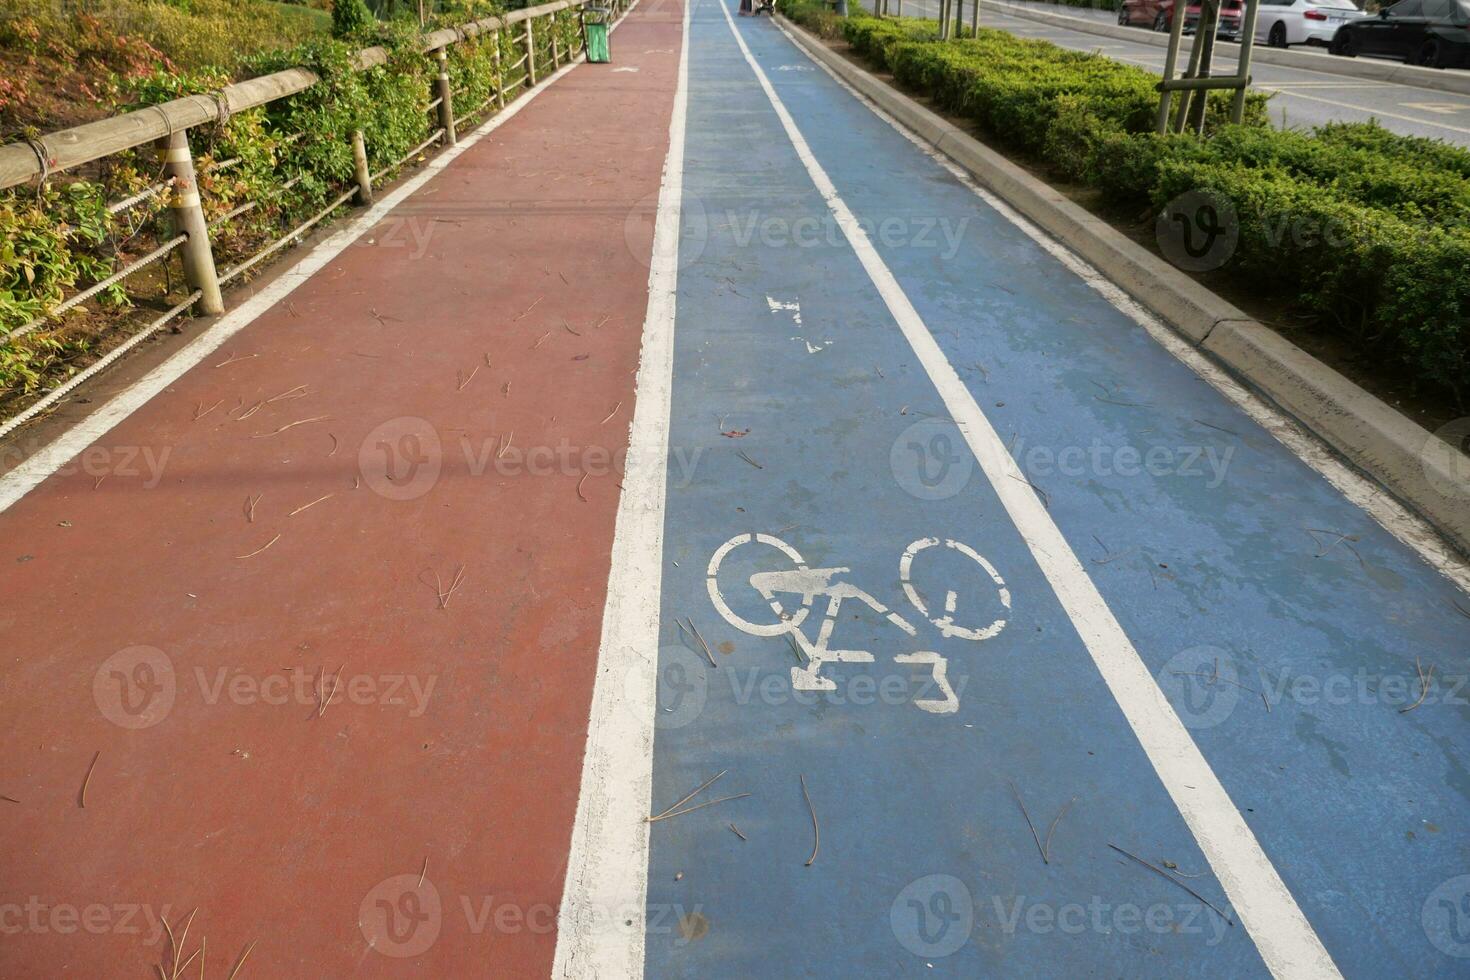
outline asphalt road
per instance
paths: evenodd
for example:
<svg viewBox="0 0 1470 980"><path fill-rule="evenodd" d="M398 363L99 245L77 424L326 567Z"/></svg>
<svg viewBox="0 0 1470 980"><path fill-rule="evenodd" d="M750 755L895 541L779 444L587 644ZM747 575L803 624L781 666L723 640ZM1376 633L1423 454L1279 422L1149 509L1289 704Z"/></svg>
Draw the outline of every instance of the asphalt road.
<svg viewBox="0 0 1470 980"><path fill-rule="evenodd" d="M1309 127L1333 121L1366 121L1373 118L1395 132L1436 138L1459 144L1470 144L1470 98L1441 91L1337 75L1333 72L1283 67L1256 63L1251 70L1258 89L1275 93L1271 103L1271 116L1277 126ZM1000 15L987 8L981 10L981 21L986 26L1003 29L1020 36L1042 38L1067 48L1098 51L1115 59L1135 64L1162 75L1165 50L1142 41L1136 43L1076 30L1063 29L1020 16ZM1067 7L1046 3L1016 2L1012 4L1113 24L1117 16L1112 11ZM939 0L903 0L903 13L908 16L937 16ZM1225 43L1216 49L1216 68L1232 65L1237 50L1234 44ZM1333 56L1321 54L1328 68ZM968 2L964 18L969 21Z"/></svg>

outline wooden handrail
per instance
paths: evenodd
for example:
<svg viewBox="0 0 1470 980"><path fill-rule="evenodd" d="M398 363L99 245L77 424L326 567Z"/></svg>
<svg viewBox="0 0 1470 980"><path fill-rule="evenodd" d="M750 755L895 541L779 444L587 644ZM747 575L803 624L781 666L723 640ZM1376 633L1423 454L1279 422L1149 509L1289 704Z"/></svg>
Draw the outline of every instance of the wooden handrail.
<svg viewBox="0 0 1470 980"><path fill-rule="evenodd" d="M316 73L306 68L292 68L225 86L217 94L191 96L47 134L30 143L24 142L0 146L0 189L16 186L50 173L62 171L132 148L138 147L197 125L215 122L234 114L304 91L321 80ZM593 0L560 0L425 34L422 39L422 50L428 52L523 21L586 5ZM360 51L354 57L354 68L360 71L388 62L388 50L377 45Z"/></svg>

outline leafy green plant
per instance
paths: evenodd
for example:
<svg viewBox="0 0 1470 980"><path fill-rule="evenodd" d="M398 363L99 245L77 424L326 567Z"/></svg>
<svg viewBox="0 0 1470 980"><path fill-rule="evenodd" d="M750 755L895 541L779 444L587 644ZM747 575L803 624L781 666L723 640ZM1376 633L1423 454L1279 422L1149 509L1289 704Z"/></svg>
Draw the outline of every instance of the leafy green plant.
<svg viewBox="0 0 1470 980"><path fill-rule="evenodd" d="M365 35L377 20L362 0L332 0L332 37L339 39L347 39Z"/></svg>

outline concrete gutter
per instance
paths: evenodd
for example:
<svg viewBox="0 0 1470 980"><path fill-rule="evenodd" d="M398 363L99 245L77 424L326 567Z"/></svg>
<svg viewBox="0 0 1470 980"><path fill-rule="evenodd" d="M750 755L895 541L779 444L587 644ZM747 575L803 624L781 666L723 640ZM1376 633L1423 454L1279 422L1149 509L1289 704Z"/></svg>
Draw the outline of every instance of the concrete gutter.
<svg viewBox="0 0 1470 980"><path fill-rule="evenodd" d="M1470 554L1470 491L1464 476L1470 464L1430 432L1212 292L1000 154L851 61L779 14L778 20L810 55L962 168L976 180L1063 243L1184 336L1191 343L1268 398L1434 525L1461 553Z"/></svg>
<svg viewBox="0 0 1470 980"><path fill-rule="evenodd" d="M1277 49L1258 44L1253 48L1252 61L1278 66L1470 95L1470 72L1419 67L1393 61L1359 57L1355 58L1318 53ZM1145 28L1127 27L1010 4L981 0L981 9L1035 21L1057 27L1166 48L1169 36ZM1227 47L1216 47L1217 64L1233 64L1232 51Z"/></svg>

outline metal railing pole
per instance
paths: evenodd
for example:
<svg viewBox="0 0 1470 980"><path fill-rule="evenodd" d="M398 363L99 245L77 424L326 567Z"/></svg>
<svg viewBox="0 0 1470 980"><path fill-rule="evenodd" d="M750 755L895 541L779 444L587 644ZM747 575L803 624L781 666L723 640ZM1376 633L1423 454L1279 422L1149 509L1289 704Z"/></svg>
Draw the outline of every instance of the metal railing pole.
<svg viewBox="0 0 1470 980"><path fill-rule="evenodd" d="M450 80L448 69L446 48L440 47L433 53L438 66L438 72L435 84L437 97L439 101L438 111L439 123L445 134L445 144L451 146L457 144L457 136L455 127Z"/></svg>
<svg viewBox="0 0 1470 980"><path fill-rule="evenodd" d="M353 131L351 135L351 141L356 181L358 189L357 196L357 203L364 206L371 205L373 201L373 192L363 132L359 129Z"/></svg>
<svg viewBox="0 0 1470 980"><path fill-rule="evenodd" d="M186 281L190 287L200 291L199 307L205 314L220 314L224 309L207 224L202 208L186 130L179 130L159 140L157 146L165 177L173 177L172 193L170 203L172 226L176 235L187 235L188 239L180 248Z"/></svg>

